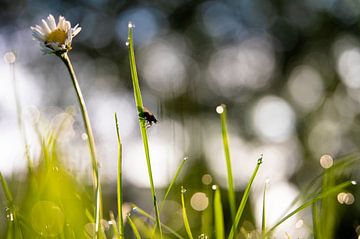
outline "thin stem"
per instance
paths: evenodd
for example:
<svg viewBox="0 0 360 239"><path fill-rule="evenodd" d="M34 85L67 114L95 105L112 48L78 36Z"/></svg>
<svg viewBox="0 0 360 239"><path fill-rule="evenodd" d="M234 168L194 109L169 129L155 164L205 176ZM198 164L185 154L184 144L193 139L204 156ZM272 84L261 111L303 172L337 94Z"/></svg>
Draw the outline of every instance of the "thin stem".
<svg viewBox="0 0 360 239"><path fill-rule="evenodd" d="M122 239L124 238L124 234L123 217L122 218L123 212L122 207L123 203L122 184L122 147L118 122L117 114L115 112L115 120L117 136L118 146L118 168L117 187L117 197L118 215L118 219L119 235L120 233L119 238Z"/></svg>
<svg viewBox="0 0 360 239"><path fill-rule="evenodd" d="M32 173L33 169L33 163L30 155L28 141L26 135L25 128L23 123L21 102L18 94L17 83L15 74L15 70L14 63L10 63L12 64L9 64L12 77L13 91L15 100L17 115L17 121L18 125L25 149L25 153L28 165L28 169L30 174Z"/></svg>
<svg viewBox="0 0 360 239"><path fill-rule="evenodd" d="M236 206L236 200L235 196L233 178L231 160L229 147L229 143L227 125L227 114L226 105L223 104L219 107L222 107L222 111L220 114L221 122L222 134L224 150L227 168L228 184L228 195L230 208L232 219L233 222L235 218Z"/></svg>
<svg viewBox="0 0 360 239"><path fill-rule="evenodd" d="M261 158L259 158L255 169L246 188L239 207L237 211L235 219L228 237L228 239L232 239L235 238L235 234L239 223L246 204L247 202L252 184L256 176L260 166L262 163L262 155Z"/></svg>
<svg viewBox="0 0 360 239"><path fill-rule="evenodd" d="M156 222L155 228L158 225L160 237L162 238L162 232L160 219L160 215L157 201L155 188L154 184L151 164L149 148L148 142L146 122L144 118L139 117L139 124L144 148L147 166L150 185L153 201L154 208L155 212ZM129 57L131 74L134 91L134 96L137 109L139 114L143 113L144 106L143 105L141 93L139 85L137 72L135 58L133 42L133 30L134 26L129 22L128 29L128 41L127 43L129 47Z"/></svg>
<svg viewBox="0 0 360 239"><path fill-rule="evenodd" d="M100 220L102 208L101 201L101 188L99 175L98 168L98 163L96 155L95 143L89 118L85 103L79 84L77 80L76 75L69 57L68 57L67 53L63 53L58 55L62 61L63 61L69 72L73 85L79 104L82 115L83 121L88 139L87 141L88 143L91 158L93 179L93 186L94 184L96 202L95 215L96 229L98 238L100 234Z"/></svg>

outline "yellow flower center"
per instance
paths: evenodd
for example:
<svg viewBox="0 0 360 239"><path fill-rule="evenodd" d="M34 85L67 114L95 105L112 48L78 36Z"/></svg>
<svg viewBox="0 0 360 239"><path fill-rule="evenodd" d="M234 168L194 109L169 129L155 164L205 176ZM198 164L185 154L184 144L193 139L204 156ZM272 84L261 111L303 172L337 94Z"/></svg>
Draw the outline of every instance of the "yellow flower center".
<svg viewBox="0 0 360 239"><path fill-rule="evenodd" d="M53 31L47 36L46 41L46 43L53 42L58 42L56 43L64 44L67 37L67 33L64 31L60 29L57 29Z"/></svg>

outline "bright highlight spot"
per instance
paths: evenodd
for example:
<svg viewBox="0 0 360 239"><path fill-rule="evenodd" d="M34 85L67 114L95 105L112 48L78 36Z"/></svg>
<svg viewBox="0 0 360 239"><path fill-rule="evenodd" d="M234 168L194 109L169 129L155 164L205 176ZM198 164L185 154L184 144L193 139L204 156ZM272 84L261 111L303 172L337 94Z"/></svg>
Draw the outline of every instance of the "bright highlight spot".
<svg viewBox="0 0 360 239"><path fill-rule="evenodd" d="M9 51L11 52L6 52L4 56L4 60L6 64L11 64L15 63L16 59L16 54L15 56L14 52L13 52Z"/></svg>
<svg viewBox="0 0 360 239"><path fill-rule="evenodd" d="M323 155L320 159L320 163L321 167L326 168L324 169L330 168L333 164L333 160L332 156L328 155Z"/></svg>
<svg viewBox="0 0 360 239"><path fill-rule="evenodd" d="M197 211L201 211L205 210L208 206L209 204L209 200L206 194L201 192L198 192L192 195L190 202L192 208Z"/></svg>
<svg viewBox="0 0 360 239"><path fill-rule="evenodd" d="M275 142L281 142L289 138L293 133L295 125L295 115L291 107L286 101L281 98L273 96L267 96L258 101L254 107L251 117L252 124L255 131L259 137Z"/></svg>
<svg viewBox="0 0 360 239"><path fill-rule="evenodd" d="M224 108L223 105L220 105L216 107L216 111L218 114L222 114L224 112Z"/></svg>
<svg viewBox="0 0 360 239"><path fill-rule="evenodd" d="M349 205L353 204L355 202L355 198L353 194L352 193L348 193L342 192L337 195L337 199L340 204L344 204Z"/></svg>

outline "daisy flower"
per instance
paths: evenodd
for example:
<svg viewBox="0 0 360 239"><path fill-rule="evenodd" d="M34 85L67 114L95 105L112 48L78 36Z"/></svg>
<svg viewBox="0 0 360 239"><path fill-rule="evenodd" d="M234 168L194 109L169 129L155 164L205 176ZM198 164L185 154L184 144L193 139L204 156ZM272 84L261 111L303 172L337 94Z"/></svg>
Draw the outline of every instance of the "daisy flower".
<svg viewBox="0 0 360 239"><path fill-rule="evenodd" d="M39 41L41 48L44 53L51 53L60 54L68 52L71 48L72 38L76 36L81 30L78 24L72 28L70 22L66 20L63 16L59 16L58 24L56 24L55 18L50 14L45 21L43 18L41 25L36 25L35 27L31 27L33 37Z"/></svg>

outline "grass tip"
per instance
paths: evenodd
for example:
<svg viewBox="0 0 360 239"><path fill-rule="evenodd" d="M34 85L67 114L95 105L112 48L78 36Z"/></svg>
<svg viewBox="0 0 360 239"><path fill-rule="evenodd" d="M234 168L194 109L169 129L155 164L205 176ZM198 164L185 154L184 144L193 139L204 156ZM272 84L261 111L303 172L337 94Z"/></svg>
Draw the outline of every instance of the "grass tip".
<svg viewBox="0 0 360 239"><path fill-rule="evenodd" d="M181 188L181 193L184 194L185 194L187 190L186 191L186 187L185 189L182 185Z"/></svg>
<svg viewBox="0 0 360 239"><path fill-rule="evenodd" d="M128 28L131 29L135 28L135 26L130 20L128 23Z"/></svg>
<svg viewBox="0 0 360 239"><path fill-rule="evenodd" d="M183 161L189 160L187 159L190 157L185 156L183 159Z"/></svg>
<svg viewBox="0 0 360 239"><path fill-rule="evenodd" d="M257 164L259 165L262 164L263 160L263 154L261 154L259 159L258 160Z"/></svg>
<svg viewBox="0 0 360 239"><path fill-rule="evenodd" d="M212 190L216 191L217 189L217 185L213 184L215 185L212 185L211 189L212 187Z"/></svg>

